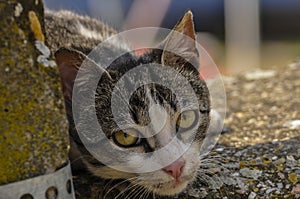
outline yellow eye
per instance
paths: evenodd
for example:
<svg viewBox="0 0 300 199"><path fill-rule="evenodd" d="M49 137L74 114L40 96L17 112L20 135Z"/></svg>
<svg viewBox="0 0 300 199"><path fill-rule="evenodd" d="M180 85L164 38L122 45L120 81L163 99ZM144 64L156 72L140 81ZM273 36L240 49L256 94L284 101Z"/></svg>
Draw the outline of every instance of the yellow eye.
<svg viewBox="0 0 300 199"><path fill-rule="evenodd" d="M177 124L176 122L178 128L186 129L194 127L195 124L197 124L198 116L197 112L192 110L190 111L186 111L181 113L177 120Z"/></svg>
<svg viewBox="0 0 300 199"><path fill-rule="evenodd" d="M138 144L139 140L140 140L139 136L139 132L136 130L132 129L128 129L126 130L122 130L116 131L113 135L113 141L118 145L122 147L129 147Z"/></svg>

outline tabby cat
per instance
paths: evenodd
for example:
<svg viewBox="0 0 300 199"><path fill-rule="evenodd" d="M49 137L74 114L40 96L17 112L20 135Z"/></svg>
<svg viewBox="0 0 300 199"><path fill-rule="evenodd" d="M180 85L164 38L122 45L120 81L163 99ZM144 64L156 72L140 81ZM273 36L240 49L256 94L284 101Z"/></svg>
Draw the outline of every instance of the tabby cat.
<svg viewBox="0 0 300 199"><path fill-rule="evenodd" d="M46 24L47 42L55 56L60 72L69 123L69 129L71 144L70 159L75 160L79 158L84 166L92 173L102 179L126 179L133 184L141 187L158 195L174 195L183 191L196 177L197 171L200 165L199 151L207 131L210 119L210 108L209 91L204 81L199 78L199 72L191 63L199 63L199 54L196 47L195 34L192 11L187 11L171 32L160 45L162 48L143 49L142 53L128 52L112 62L109 67L101 69L102 75L95 92L95 108L98 121L109 142L110 146L116 151L126 151L140 153L145 156L116 157L119 161L134 165L136 161L142 162L155 151L164 147L175 137L184 142L192 137L191 145L183 154L174 161L157 170L146 172L137 172L133 166L126 171L115 169L104 164L92 155L82 142L75 127L89 124L89 117L86 117L85 124L75 124L72 109L72 99L74 82L79 69L84 60L90 60L87 56L97 45L118 32L99 21L67 11L54 12L46 11L45 20ZM189 106L188 100L192 93L180 91L186 100L181 100L167 87L154 83L146 83L133 92L128 104L130 112L122 118L121 112L119 115L123 123L126 123L126 128L120 128L114 120L111 108L111 96L116 83L129 71L144 64L151 64L163 68L168 66L184 77L192 89L197 98L198 107ZM113 41L99 53L105 53L124 50L127 46L123 42ZM150 110L153 105L157 105L163 109L166 114L164 124L157 134L153 133L156 122L160 123L162 113L159 108ZM193 42L176 39L173 35L174 30L191 38ZM90 61L97 68L101 68L101 60L95 61ZM128 78L125 83L135 85L137 80ZM182 88L181 82L173 81L173 87ZM163 159L172 156L173 149L164 157L159 157ZM164 49L177 49L177 55ZM114 154L107 151L101 154L114 157ZM139 81L147 74L140 74ZM90 81L88 76L81 81ZM144 73L154 72L150 69ZM154 136L144 136L148 133ZM125 87L122 91L127 92ZM85 118L84 113L80 113ZM142 129L139 127L147 127Z"/></svg>

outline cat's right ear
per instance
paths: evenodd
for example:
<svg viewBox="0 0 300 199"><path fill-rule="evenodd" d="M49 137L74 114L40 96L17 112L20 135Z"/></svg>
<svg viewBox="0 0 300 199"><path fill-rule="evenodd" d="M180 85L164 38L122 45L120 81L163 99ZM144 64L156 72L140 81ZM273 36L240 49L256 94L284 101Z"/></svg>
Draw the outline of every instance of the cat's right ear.
<svg viewBox="0 0 300 199"><path fill-rule="evenodd" d="M59 69L59 73L61 78L63 90L63 95L64 93L65 100L71 101L72 97L72 91L75 79L77 75L79 68L86 57L84 54L76 50L64 47L59 49L59 50L55 52L55 57L57 65Z"/></svg>
<svg viewBox="0 0 300 199"><path fill-rule="evenodd" d="M61 79L62 83L64 97L66 101L71 102L72 100L72 94L74 83L75 80L79 70L82 63L86 64L88 70L91 70L90 72L87 72L87 74L95 74L92 70L93 70L97 71L101 70L102 75L110 78L110 76L105 69L104 69L98 65L93 61L90 59L85 55L79 51L74 49L62 47L62 48L55 52L55 56L56 62L58 66ZM87 81L90 79L88 78L83 79Z"/></svg>

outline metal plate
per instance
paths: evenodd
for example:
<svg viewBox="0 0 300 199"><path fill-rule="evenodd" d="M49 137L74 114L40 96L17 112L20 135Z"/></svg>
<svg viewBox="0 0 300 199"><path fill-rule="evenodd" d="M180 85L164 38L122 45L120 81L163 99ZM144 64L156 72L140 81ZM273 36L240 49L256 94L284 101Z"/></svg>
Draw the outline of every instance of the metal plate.
<svg viewBox="0 0 300 199"><path fill-rule="evenodd" d="M74 191L73 186L71 168L69 163L68 165L56 171L56 172L40 176L12 183L6 185L0 186L0 199L75 199Z"/></svg>

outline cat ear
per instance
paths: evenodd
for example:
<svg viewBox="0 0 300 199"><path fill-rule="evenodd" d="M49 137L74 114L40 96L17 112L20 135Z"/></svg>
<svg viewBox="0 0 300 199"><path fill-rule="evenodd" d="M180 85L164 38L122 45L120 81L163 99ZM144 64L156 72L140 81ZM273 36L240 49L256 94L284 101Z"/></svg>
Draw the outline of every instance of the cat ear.
<svg viewBox="0 0 300 199"><path fill-rule="evenodd" d="M110 77L106 70L101 67L94 62L81 52L74 49L62 47L57 51L55 53L56 62L58 66L62 83L63 91L64 96L67 101L71 102L72 98L72 94L74 83L75 80L78 73L79 69L83 62L88 65L87 69L90 70L100 70L103 75L103 76L107 76ZM87 71L87 74L98 74L91 71ZM84 80L88 81L88 77Z"/></svg>
<svg viewBox="0 0 300 199"><path fill-rule="evenodd" d="M196 38L193 19L193 14L189 9L182 18L176 25L171 32L167 37L164 42L163 53L161 59L162 64L171 66L176 64L176 63L180 62L184 59L188 61L198 68L199 64L199 54L196 47L196 43L195 38ZM176 53L177 55L173 54Z"/></svg>
<svg viewBox="0 0 300 199"><path fill-rule="evenodd" d="M77 75L79 68L86 57L84 54L76 50L68 48L61 48L57 51L55 53L56 62L58 66L62 83L63 91L63 92L65 99L71 101L72 97L72 91L75 79Z"/></svg>

